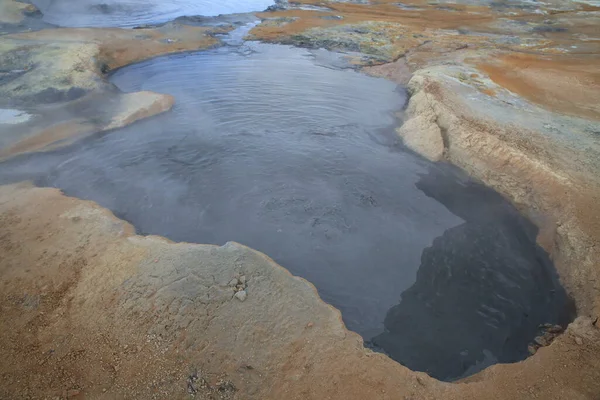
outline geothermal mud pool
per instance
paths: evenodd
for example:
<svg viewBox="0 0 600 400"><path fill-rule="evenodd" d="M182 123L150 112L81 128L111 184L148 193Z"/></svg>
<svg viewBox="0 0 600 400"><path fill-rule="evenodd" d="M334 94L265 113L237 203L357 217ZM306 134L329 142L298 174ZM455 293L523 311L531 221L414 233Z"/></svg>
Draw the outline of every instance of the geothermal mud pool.
<svg viewBox="0 0 600 400"><path fill-rule="evenodd" d="M547 256L536 244L536 229L499 195L446 164L428 162L403 148L395 134L406 99L405 91L389 81L365 76L347 68L339 55L257 43L238 43L233 34L228 46L215 50L159 58L120 69L110 80L124 92L147 90L174 95L176 102L172 111L54 152L25 156L3 163L0 173L2 183L31 179L39 185L57 187L69 195L98 202L135 226L139 233L161 235L176 241L219 244L234 240L263 252L289 270L315 284L322 298L341 310L346 327L361 334L369 346L412 368L446 381L471 374L493 363L523 360L540 324L567 324L571 316L566 295Z"/></svg>

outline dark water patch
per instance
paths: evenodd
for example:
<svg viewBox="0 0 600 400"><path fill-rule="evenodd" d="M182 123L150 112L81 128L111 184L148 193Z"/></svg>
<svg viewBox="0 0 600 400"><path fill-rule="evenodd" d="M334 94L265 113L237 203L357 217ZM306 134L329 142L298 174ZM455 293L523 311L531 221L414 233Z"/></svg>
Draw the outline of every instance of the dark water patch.
<svg viewBox="0 0 600 400"><path fill-rule="evenodd" d="M200 15L190 16L184 16L176 18L174 22L182 23L186 25L205 26L215 26L230 25L239 26L254 23L256 23L256 16L251 13L243 13L241 14L224 14L216 16L204 16Z"/></svg>
<svg viewBox="0 0 600 400"><path fill-rule="evenodd" d="M494 10L500 11L504 11L512 9L517 9L521 10L532 11L540 8L543 3L539 3L536 1L494 1L489 3L489 7Z"/></svg>
<svg viewBox="0 0 600 400"><path fill-rule="evenodd" d="M532 28L531 31L534 33L557 33L564 32L568 31L568 29L564 27L559 26L545 25L540 25Z"/></svg>
<svg viewBox="0 0 600 400"><path fill-rule="evenodd" d="M400 3L392 3L395 5L404 10L422 10L423 8L416 6L408 4Z"/></svg>
<svg viewBox="0 0 600 400"><path fill-rule="evenodd" d="M161 23L183 16L188 15L216 16L222 14L245 13L265 10L269 5L273 4L273 0L152 0L81 0L77 1L65 0L33 0L32 2L43 12L43 20L54 25L70 27L108 27L112 26L125 27L132 27L141 25Z"/></svg>
<svg viewBox="0 0 600 400"><path fill-rule="evenodd" d="M555 271L547 255L536 243L537 229L496 192L462 178L456 172L432 167L415 185L427 195L439 201L455 214L464 219L465 223L447 230L423 251L415 285L402 293L400 303L389 310L385 319L385 332L373 338L372 342L398 361L412 369L427 372L438 379L449 380L472 374L492 364L514 362L525 359L529 354L527 345L537 334L542 323L566 325L574 316L574 307L560 285Z"/></svg>
<svg viewBox="0 0 600 400"><path fill-rule="evenodd" d="M552 267L535 244L535 231L501 198L445 165L430 163L400 147L393 129L399 122L394 114L406 103L405 91L388 81L337 68L325 56L282 46L259 44L236 45L235 35L228 46L206 52L159 58L118 70L110 79L124 91L150 90L175 95L176 103L172 111L60 151L15 159L0 166L0 181L34 179L39 185L58 187L70 195L95 201L132 223L140 233L161 235L177 241L219 244L234 240L266 253L290 271L313 282L323 299L340 309L347 327L374 341L398 361L441 378L454 378L477 366L488 351L496 360L524 358L521 350L535 335L528 327L559 320L565 297L553 274ZM505 321L518 315L525 325ZM446 321L448 329L441 329L438 321ZM545 297L554 290L554 301Z"/></svg>
<svg viewBox="0 0 600 400"><path fill-rule="evenodd" d="M439 7L435 7L435 9L443 11L455 12L458 11L457 9L452 7L446 6L437 6Z"/></svg>

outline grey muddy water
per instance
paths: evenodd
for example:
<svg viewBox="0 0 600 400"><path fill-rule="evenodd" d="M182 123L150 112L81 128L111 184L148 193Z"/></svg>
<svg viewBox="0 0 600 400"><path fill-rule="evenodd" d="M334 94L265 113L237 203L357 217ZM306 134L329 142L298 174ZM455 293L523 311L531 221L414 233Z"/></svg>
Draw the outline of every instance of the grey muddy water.
<svg viewBox="0 0 600 400"><path fill-rule="evenodd" d="M393 131L401 122L397 114L406 102L406 92L392 82L333 67L344 63L334 54L256 43L239 44L233 36L228 46L210 51L163 57L123 68L110 78L122 91L150 90L175 96L176 103L172 111L57 151L20 157L0 165L0 179L4 182L32 179L39 185L57 187L73 196L96 201L132 223L141 234L158 234L176 241L219 244L234 240L266 253L291 272L313 282L323 299L339 309L348 328L361 334L372 348L386 353L406 366L448 380L467 375L493 363L523 360L540 324L568 322L568 300L545 253L536 244L536 229L501 197L448 165L431 163L403 149Z"/></svg>

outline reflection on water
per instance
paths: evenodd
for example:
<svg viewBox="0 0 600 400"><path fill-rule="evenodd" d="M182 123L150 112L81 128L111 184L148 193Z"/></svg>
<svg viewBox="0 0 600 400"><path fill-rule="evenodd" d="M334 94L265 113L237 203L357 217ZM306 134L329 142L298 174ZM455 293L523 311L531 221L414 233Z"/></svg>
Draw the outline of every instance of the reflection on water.
<svg viewBox="0 0 600 400"><path fill-rule="evenodd" d="M472 374L496 362L513 362L524 359L528 355L527 344L536 334L540 323L567 324L573 311L546 254L535 243L537 231L534 226L522 217L498 194L487 188L451 178L451 172L433 168L416 183L423 192L447 206L454 213L464 219L465 223L447 230L423 251L416 281L412 287L402 293L400 303L389 310L385 319L385 332L372 339L373 344L382 348L393 358L412 369L427 372L438 379L451 379Z"/></svg>
<svg viewBox="0 0 600 400"><path fill-rule="evenodd" d="M549 301L550 292L562 292L550 275L551 268L533 242L534 232L505 201L486 192L460 174L447 173L449 166L432 164L406 151L396 143L393 127L398 123L393 113L405 104L405 92L388 81L317 65L327 59L303 50L264 44L231 46L207 52L159 58L119 70L111 79L124 91L149 90L175 95L176 103L173 111L60 151L23 157L1 165L0 180L35 179L38 184L59 187L70 195L94 200L135 225L139 232L162 235L176 241L222 244L232 239L264 252L294 273L314 283L323 299L340 309L347 327L374 341L402 363L445 377L461 375L487 349L499 360L507 359L503 354L522 356L521 350L533 337L528 326L556 320L561 296ZM527 327L502 322L521 313L528 311ZM449 340L452 328L462 337L455 341ZM416 362L409 361L415 348L421 351ZM435 187L448 189L437 194ZM452 206L459 198L462 207Z"/></svg>
<svg viewBox="0 0 600 400"><path fill-rule="evenodd" d="M33 0L32 2L42 11L44 21L60 26L75 27L104 27L115 26L124 27L165 22L184 15L195 15L214 16L222 14L241 13L262 11L274 3L271 0L120 0Z"/></svg>

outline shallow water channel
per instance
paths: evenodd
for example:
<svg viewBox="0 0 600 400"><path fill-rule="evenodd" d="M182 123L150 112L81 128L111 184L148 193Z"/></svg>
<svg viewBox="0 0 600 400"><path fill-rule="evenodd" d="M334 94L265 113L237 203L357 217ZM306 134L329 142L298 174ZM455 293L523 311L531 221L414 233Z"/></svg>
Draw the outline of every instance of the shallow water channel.
<svg viewBox="0 0 600 400"><path fill-rule="evenodd" d="M348 328L362 334L370 347L385 352L404 365L449 380L472 373L492 363L523 360L540 324L565 322L566 296L546 255L535 243L536 229L499 195L475 182L449 165L429 162L403 148L393 130L401 123L398 113L406 102L405 90L388 81L335 67L344 63L334 54L256 43L241 44L232 39L227 46L210 51L163 57L122 68L110 80L124 92L148 90L175 95L176 103L172 111L54 152L20 157L0 165L0 181L36 180L36 184L61 188L69 195L94 200L133 224L140 234L158 234L176 241L219 244L234 240L266 253L287 269L313 283L323 299L339 309Z"/></svg>

